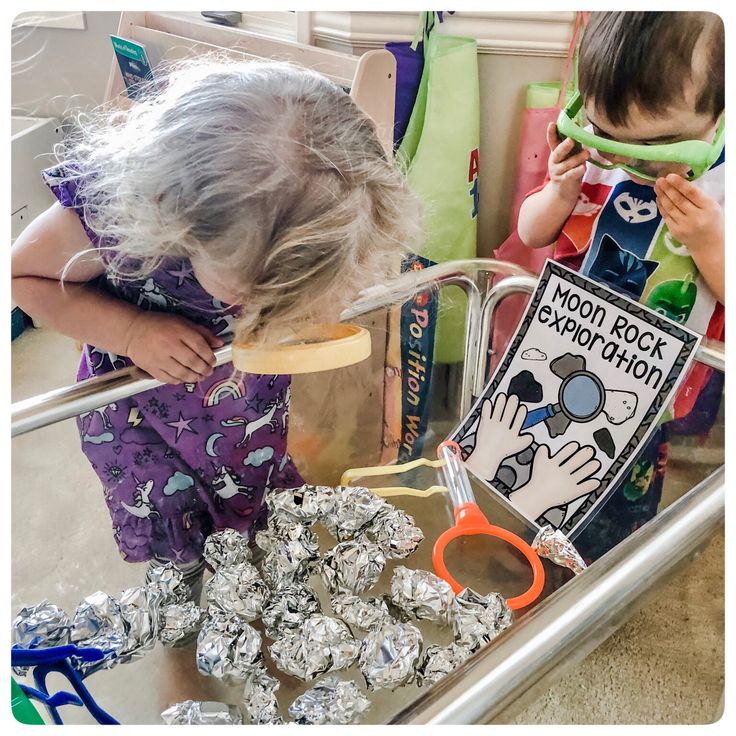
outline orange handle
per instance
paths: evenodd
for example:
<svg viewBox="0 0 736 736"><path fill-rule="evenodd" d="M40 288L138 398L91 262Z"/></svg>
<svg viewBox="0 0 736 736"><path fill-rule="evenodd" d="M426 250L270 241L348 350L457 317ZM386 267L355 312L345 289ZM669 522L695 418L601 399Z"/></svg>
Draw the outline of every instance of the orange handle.
<svg viewBox="0 0 736 736"><path fill-rule="evenodd" d="M521 595L507 600L510 609L516 610L526 607L536 600L543 590L545 578L543 565L537 553L520 537L505 529L490 524L477 505L468 503L460 506L455 510L456 525L447 530L437 539L433 548L432 559L436 574L450 584L456 595L464 588L450 574L444 562L444 551L448 543L459 537L482 534L499 538L507 542L522 552L532 567L533 580L529 589Z"/></svg>

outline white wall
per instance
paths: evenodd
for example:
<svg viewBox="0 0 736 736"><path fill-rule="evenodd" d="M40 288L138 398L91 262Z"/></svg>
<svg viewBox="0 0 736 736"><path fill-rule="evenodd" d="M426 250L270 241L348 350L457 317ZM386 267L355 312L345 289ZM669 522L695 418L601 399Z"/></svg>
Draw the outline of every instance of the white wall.
<svg viewBox="0 0 736 736"><path fill-rule="evenodd" d="M565 50L571 30L572 13L460 13L448 19L441 31L479 37L479 70L481 93L481 200L479 220L479 255L490 255L507 235L519 130L526 85L531 82L561 79L563 72ZM90 106L102 102L112 57L109 35L116 32L119 12L86 12L86 30L43 28L14 30L12 54L14 72L12 82L12 106L16 113L44 116L59 116L71 105ZM356 54L381 46L385 40L405 39L416 24L416 13L322 13L310 13L311 32L315 45Z"/></svg>
<svg viewBox="0 0 736 736"><path fill-rule="evenodd" d="M60 117L70 106L87 108L100 104L103 100L113 54L109 36L117 31L120 12L85 12L85 30L33 27L12 28L11 64L12 68L11 103L14 114L44 117Z"/></svg>

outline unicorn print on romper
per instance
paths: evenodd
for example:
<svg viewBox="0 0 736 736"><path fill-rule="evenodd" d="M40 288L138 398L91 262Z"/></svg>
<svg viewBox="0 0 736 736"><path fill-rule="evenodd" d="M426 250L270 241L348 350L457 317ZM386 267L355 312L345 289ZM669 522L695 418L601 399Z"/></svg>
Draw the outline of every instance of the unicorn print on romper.
<svg viewBox="0 0 736 736"><path fill-rule="evenodd" d="M214 530L230 527L246 533L264 520L263 496L270 487L296 487L304 482L286 452L290 377L236 373L231 365L221 365L199 383L164 385L81 415L77 420L82 448L102 482L116 540L121 554L127 561L144 561L153 557L168 558L173 550L177 562L200 560L205 538ZM165 258L156 270L141 279L101 277L99 287L142 308L181 315L225 339L231 337L238 310L210 296L199 283L187 258ZM76 184L60 167L43 172L46 182L62 205L76 211L94 247L101 244L84 219L84 211L75 198ZM133 364L129 359L86 344L76 378L82 380ZM106 263L115 255L114 248L98 251ZM269 459L253 462L253 452Z"/></svg>

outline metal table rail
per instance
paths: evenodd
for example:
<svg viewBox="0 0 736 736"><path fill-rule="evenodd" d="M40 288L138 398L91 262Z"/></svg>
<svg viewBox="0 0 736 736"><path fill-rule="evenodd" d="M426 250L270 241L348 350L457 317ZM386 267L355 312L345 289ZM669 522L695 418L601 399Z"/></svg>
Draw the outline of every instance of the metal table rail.
<svg viewBox="0 0 736 736"><path fill-rule="evenodd" d="M548 597L489 646L483 648L456 671L424 693L392 719L391 723L436 724L488 722L525 694L545 685L557 668L583 658L627 620L650 590L705 544L724 519L724 467L720 468L586 570ZM459 285L468 296L468 316L465 339L466 357L462 378L462 413L468 410L473 394L478 395L486 379L489 340L495 308L509 293L531 293L537 280L514 265L488 259L451 262L403 275L390 285L368 289L340 316L347 321L403 301L421 291ZM128 368L16 403L12 407L11 430L13 437L86 412L114 401L156 387L160 383L137 368ZM722 343L703 341L695 359L722 371L726 368ZM487 289L483 300L477 282L499 274L507 277ZM216 351L218 365L229 362L232 352L229 346Z"/></svg>
<svg viewBox="0 0 736 736"><path fill-rule="evenodd" d="M491 644L481 650L392 719L395 724L454 724L487 723L530 691L537 691L552 679L557 667L579 662L633 615L645 594L700 548L723 522L725 491L725 472L723 466L542 602Z"/></svg>
<svg viewBox="0 0 736 736"><path fill-rule="evenodd" d="M352 320L378 309L401 303L421 291L456 286L464 290L468 300L468 318L466 322L465 355L469 357L464 361L461 395L461 411L466 412L470 405L478 351L481 315L481 294L476 282L480 274L492 274L530 277L527 271L510 263L489 259L471 259L440 264L418 271L406 272L389 284L377 286L363 291L356 302L342 312L341 320ZM129 367L14 403L11 408L11 436L16 436L88 412L105 405L159 386L161 382L136 367ZM232 347L228 345L215 352L217 366L230 362L232 357Z"/></svg>

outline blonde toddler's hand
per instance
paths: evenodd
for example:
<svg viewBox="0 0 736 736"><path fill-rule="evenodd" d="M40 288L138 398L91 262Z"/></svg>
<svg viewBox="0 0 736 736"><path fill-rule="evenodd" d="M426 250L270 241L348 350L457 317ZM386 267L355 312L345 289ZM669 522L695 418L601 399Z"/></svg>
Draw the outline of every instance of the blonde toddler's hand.
<svg viewBox="0 0 736 736"><path fill-rule="evenodd" d="M127 355L139 367L155 378L168 384L194 383L212 374L216 360L213 349L222 347L224 343L207 329L180 316L153 312L142 312L132 322L128 330Z"/></svg>
<svg viewBox="0 0 736 736"><path fill-rule="evenodd" d="M548 171L551 185L556 188L560 198L572 204L576 202L581 191L582 181L586 168L586 163L589 157L589 153L586 149L573 154L575 143L572 139L568 138L560 142L555 123L550 123L546 129L547 141L551 152L548 161Z"/></svg>

